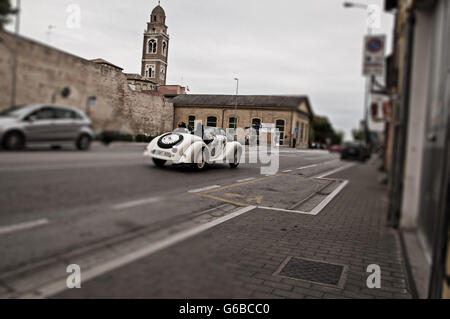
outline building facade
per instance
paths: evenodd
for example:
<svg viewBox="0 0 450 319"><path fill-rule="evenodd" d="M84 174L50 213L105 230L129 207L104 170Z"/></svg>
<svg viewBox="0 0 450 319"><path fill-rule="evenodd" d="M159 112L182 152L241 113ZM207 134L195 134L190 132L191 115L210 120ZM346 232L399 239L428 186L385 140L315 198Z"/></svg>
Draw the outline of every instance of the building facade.
<svg viewBox="0 0 450 319"><path fill-rule="evenodd" d="M450 179L450 44L449 40L450 28L450 2L446 0L385 0L386 10L395 13L396 21L394 39L393 67L388 72L393 84L391 89L393 110L388 138L391 152L386 153L389 157L389 222L401 230L419 297L426 298L450 297L449 279L450 267L449 241Z"/></svg>
<svg viewBox="0 0 450 319"><path fill-rule="evenodd" d="M294 147L303 148L307 148L309 144L309 140L312 114L311 106L309 100L306 96L275 96L253 95L179 95L170 100L174 106L174 126L178 125L182 121L192 128L195 121L201 121L203 125L218 127L226 129L228 128L255 129L258 133L261 128L275 128L279 130L280 134L279 144Z"/></svg>
<svg viewBox="0 0 450 319"><path fill-rule="evenodd" d="M166 78L168 62L169 38L167 31L168 28L165 23L166 17L165 12L159 4L151 11L150 20L147 24L147 28L144 32L143 39L142 62L141 71L141 76L146 79L160 86L164 86L166 83Z"/></svg>

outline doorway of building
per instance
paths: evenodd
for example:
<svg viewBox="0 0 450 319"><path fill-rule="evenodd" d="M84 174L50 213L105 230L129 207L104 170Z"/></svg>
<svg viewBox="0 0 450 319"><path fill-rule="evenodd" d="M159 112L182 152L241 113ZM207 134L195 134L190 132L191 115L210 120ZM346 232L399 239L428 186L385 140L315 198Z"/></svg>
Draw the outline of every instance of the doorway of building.
<svg viewBox="0 0 450 319"><path fill-rule="evenodd" d="M276 129L278 129L280 135L279 136L279 145L283 145L284 143L284 139L285 133L284 135L285 127L285 121L283 120L276 120Z"/></svg>

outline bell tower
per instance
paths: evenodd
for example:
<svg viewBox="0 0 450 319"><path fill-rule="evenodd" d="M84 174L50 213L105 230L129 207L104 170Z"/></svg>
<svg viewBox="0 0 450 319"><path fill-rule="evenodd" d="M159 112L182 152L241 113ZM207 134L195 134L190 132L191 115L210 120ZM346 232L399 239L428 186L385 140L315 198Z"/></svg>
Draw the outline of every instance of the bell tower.
<svg viewBox="0 0 450 319"><path fill-rule="evenodd" d="M141 75L151 81L159 85L166 85L167 64L168 58L169 36L167 33L168 28L165 23L166 16L165 12L159 4L151 12L150 20L147 24L147 28L144 33L143 49L142 60Z"/></svg>

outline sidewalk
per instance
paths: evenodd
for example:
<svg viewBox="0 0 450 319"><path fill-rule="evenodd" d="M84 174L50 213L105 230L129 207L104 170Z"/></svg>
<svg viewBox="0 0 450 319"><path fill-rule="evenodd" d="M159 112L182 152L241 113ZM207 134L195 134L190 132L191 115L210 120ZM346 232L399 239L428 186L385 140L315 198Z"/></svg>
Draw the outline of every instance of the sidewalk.
<svg viewBox="0 0 450 319"><path fill-rule="evenodd" d="M411 298L398 235L395 231L385 227L387 205L386 188L377 182L378 172L373 164L358 165L328 177L348 179L350 183L316 216L287 212L256 209L232 219L180 243L82 284L82 289L72 289L54 297L59 298L210 298ZM291 263L280 271L280 266L285 265L289 256L333 264L329 268L317 270L323 276L312 280L323 280L329 284L320 284L305 280L288 279L305 271L301 265ZM365 282L370 273L365 271L369 263L381 266L381 289L369 289ZM338 284L332 282L337 270L336 265L344 265ZM313 264L320 268L321 264Z"/></svg>

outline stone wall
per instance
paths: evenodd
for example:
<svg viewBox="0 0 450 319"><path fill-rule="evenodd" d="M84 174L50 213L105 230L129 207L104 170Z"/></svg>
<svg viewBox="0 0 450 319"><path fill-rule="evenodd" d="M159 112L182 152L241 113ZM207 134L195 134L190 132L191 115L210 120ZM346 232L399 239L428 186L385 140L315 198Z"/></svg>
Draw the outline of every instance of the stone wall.
<svg viewBox="0 0 450 319"><path fill-rule="evenodd" d="M87 112L87 101L90 96L95 96L97 101L95 106L91 107L89 112L95 131L108 130L120 130L135 133L143 132L153 134L157 134L172 128L173 112L173 106L158 95L132 91L127 84L126 76L121 69L103 64L97 64L87 60L28 39L19 37L16 105L34 103L51 103L53 94L68 86L72 92L67 99L57 96L55 103L75 107ZM15 42L15 37L11 33L0 31L0 110L9 107L11 103L11 87L13 55Z"/></svg>
<svg viewBox="0 0 450 319"><path fill-rule="evenodd" d="M122 113L131 130L136 133L148 133L154 136L159 135L165 132L171 131L173 126L174 112L174 108L172 103L156 94L153 94L149 91L136 92L131 90L127 87L125 91L125 106Z"/></svg>

